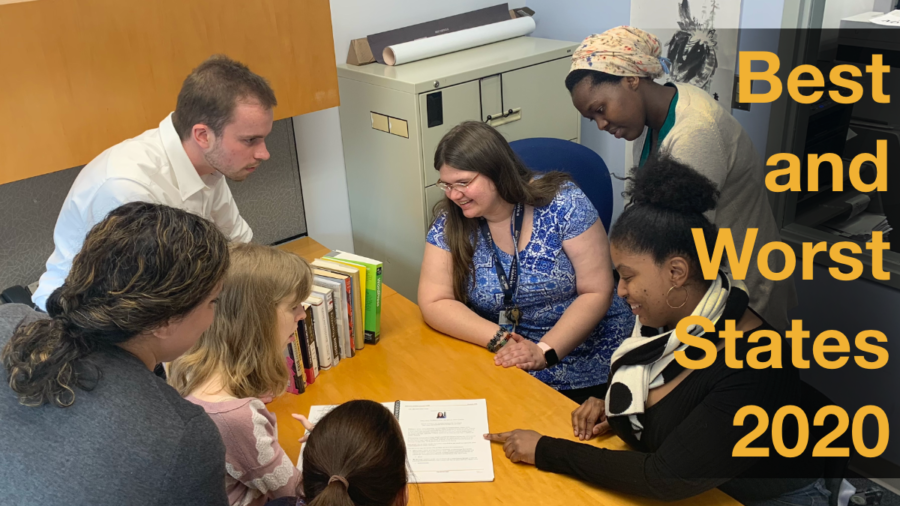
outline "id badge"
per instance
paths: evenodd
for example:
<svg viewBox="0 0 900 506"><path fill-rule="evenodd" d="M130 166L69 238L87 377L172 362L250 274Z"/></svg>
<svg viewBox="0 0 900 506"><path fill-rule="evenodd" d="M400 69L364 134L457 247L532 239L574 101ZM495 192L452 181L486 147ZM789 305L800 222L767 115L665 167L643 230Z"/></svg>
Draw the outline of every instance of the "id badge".
<svg viewBox="0 0 900 506"><path fill-rule="evenodd" d="M500 310L499 315L498 322L501 327L508 332L514 333L516 326L514 322L509 319L506 310Z"/></svg>

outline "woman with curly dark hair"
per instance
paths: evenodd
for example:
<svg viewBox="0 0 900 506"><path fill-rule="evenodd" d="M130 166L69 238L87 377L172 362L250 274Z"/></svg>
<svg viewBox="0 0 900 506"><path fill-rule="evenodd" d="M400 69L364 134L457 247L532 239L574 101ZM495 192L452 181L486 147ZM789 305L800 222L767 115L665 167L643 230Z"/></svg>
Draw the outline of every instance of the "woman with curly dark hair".
<svg viewBox="0 0 900 506"><path fill-rule="evenodd" d="M201 408L185 400L152 371L157 364L173 360L192 347L212 322L216 301L230 259L226 239L211 222L179 209L148 203L130 203L117 208L90 230L65 282L48 300L48 316L17 304L0 305L0 350L8 384L0 388L0 489L9 504L185 504L226 504L224 447L216 427Z"/></svg>
<svg viewBox="0 0 900 506"><path fill-rule="evenodd" d="M620 277L617 289L638 317L632 333L613 354L606 398L591 397L572 413L573 435L582 441L612 431L635 451L616 451L521 430L485 436L504 445L505 454L513 461L535 464L541 470L570 475L599 486L665 501L682 500L716 488L749 506L773 506L781 504L828 505L824 478L826 460L810 457L811 450L793 459L772 452L770 457L732 456L732 451L751 428L733 423L741 407L755 405L773 415L780 407L828 403L811 393L800 381L798 370L788 363L766 368L734 368L727 355L741 362L758 355L780 336L765 319L752 310L747 287L722 270L712 281L703 277L692 231L699 231L709 243L718 230L703 214L715 207L720 195L712 181L692 169L670 158L652 158L635 175L628 192L631 201L613 227L610 236L611 257ZM735 339L735 348L718 352L709 367L689 370L675 359L675 353L684 352L693 362L705 357L702 349L686 345L679 337L683 331L723 349L726 341L718 332L730 327L747 337L758 331L757 339ZM691 325L682 330L678 323L691 315L708 319L715 329ZM785 426L783 441L797 441L797 430ZM752 446L771 448L771 437L762 435Z"/></svg>

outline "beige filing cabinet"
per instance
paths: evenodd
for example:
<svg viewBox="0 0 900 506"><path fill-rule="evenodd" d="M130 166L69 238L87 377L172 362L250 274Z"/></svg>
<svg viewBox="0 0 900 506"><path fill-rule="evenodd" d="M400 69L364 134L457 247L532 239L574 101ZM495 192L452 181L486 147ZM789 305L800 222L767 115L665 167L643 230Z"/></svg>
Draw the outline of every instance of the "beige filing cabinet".
<svg viewBox="0 0 900 506"><path fill-rule="evenodd" d="M340 116L355 253L384 261L383 282L415 302L427 230L431 223L433 207L445 194L434 185L440 176L433 166L434 151L443 135L464 120L480 120L493 124L509 141L533 137L551 137L579 141L580 117L573 105L564 84L576 43L528 37L521 37L447 55L393 67L377 64L361 66L339 65Z"/></svg>

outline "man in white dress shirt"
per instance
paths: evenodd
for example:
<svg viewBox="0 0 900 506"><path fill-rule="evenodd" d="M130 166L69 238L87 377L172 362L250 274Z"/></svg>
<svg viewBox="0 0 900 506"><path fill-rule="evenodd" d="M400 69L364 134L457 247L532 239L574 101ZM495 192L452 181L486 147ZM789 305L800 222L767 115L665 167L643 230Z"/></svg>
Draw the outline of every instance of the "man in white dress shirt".
<svg viewBox="0 0 900 506"><path fill-rule="evenodd" d="M136 201L159 203L186 210L213 221L233 242L250 242L252 230L240 215L225 178L242 182L269 156L264 140L273 127L273 107L277 105L274 93L264 78L253 73L244 65L219 54L202 63L185 80L178 96L175 111L160 122L159 127L107 149L81 170L63 204L54 232L55 249L50 257L33 298L36 305L46 310L47 299L64 281L88 231L110 211L125 203Z"/></svg>

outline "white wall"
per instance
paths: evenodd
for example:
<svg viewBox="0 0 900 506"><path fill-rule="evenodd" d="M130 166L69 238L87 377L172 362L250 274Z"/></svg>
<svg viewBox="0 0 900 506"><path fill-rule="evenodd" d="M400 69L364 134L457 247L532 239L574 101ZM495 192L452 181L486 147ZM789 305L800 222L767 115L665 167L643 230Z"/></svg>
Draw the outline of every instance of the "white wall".
<svg viewBox="0 0 900 506"><path fill-rule="evenodd" d="M354 252L350 223L349 200L344 165L339 119L336 107L299 116L293 118L294 127L308 235L328 248Z"/></svg>
<svg viewBox="0 0 900 506"><path fill-rule="evenodd" d="M293 118L309 235L329 248L353 251L353 244L340 125L337 107ZM336 60L339 64L345 62L351 40L365 37L372 34L454 15L499 4L498 0L456 0L451 2L440 0L331 0L332 26ZM525 6L525 0L509 1L511 8Z"/></svg>
<svg viewBox="0 0 900 506"><path fill-rule="evenodd" d="M742 4L740 26L742 30L739 36L738 51L751 50L777 52L778 46L778 40L773 36L773 31L781 28L784 0L744 0ZM732 110L733 115L747 132L761 158L765 160L771 104L751 104L751 111Z"/></svg>

